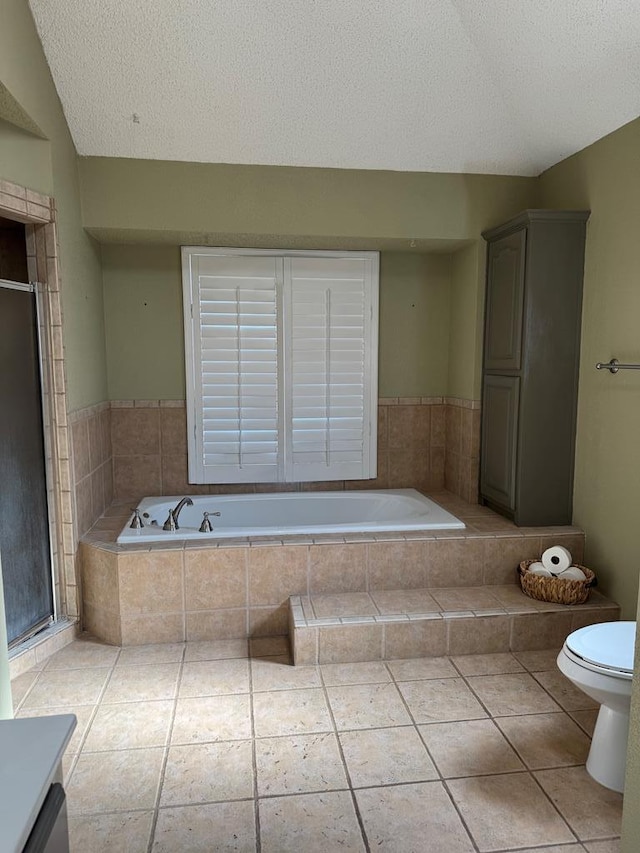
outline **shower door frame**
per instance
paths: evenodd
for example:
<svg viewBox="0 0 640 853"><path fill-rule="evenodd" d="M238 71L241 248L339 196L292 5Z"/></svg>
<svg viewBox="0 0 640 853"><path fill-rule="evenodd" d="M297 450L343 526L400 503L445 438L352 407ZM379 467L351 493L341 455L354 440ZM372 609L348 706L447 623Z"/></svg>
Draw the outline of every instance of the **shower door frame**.
<svg viewBox="0 0 640 853"><path fill-rule="evenodd" d="M0 179L0 216L25 224L28 278L36 294L38 313L38 333L41 367L42 416L45 440L45 467L53 584L53 623L65 618L76 621L80 617L76 576L76 553L77 541L67 404L62 327L62 315L55 202L52 198Z"/></svg>
<svg viewBox="0 0 640 853"><path fill-rule="evenodd" d="M45 490L48 522L48 535L49 569L47 573L51 579L51 605L52 613L33 625L24 633L8 644L10 649L20 645L42 629L47 627L58 619L58 609L55 592L56 574L53 558L54 546L52 535L55 531L55 515L50 502L54 473L50 464L51 456L50 437L49 432L45 427L46 422L45 411L45 396L44 391L45 385L42 319L44 314L43 303L43 290L41 285L37 282L26 283L4 279L0 279L0 288L4 288L34 295L36 329L37 335L37 363L40 386L38 396L40 407L43 437L44 469L44 480L43 485Z"/></svg>

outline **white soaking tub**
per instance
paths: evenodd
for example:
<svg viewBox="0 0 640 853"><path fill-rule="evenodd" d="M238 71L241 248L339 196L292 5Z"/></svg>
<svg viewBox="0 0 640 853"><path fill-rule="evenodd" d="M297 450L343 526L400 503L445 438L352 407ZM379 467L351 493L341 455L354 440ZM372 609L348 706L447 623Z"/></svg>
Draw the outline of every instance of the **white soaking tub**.
<svg viewBox="0 0 640 853"><path fill-rule="evenodd" d="M193 505L184 505L178 517L179 530L173 531L162 530L170 510L175 508L182 496L144 498L137 506L145 526L141 529L131 529L130 518L117 539L117 543L160 542L175 540L216 540L225 538L313 534L372 533L445 529L462 529L466 526L449 512L414 489L359 491L295 492L247 495L201 496L192 497ZM204 533L198 532L205 512L211 513L212 532Z"/></svg>

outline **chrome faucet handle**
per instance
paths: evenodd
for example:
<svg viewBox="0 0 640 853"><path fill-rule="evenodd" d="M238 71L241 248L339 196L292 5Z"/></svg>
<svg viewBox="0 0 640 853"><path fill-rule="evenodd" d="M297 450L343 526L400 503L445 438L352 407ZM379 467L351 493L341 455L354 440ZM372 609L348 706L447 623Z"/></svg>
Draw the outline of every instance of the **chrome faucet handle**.
<svg viewBox="0 0 640 853"><path fill-rule="evenodd" d="M199 532L204 533L212 532L213 529L210 520L209 521L210 516L219 516L222 514L219 512L209 512L205 511L203 514L203 520L199 529Z"/></svg>
<svg viewBox="0 0 640 853"><path fill-rule="evenodd" d="M163 526L163 531L175 532L179 527L177 523L175 518L174 511L171 509L167 518Z"/></svg>
<svg viewBox="0 0 640 853"><path fill-rule="evenodd" d="M129 526L132 529L141 529L145 526L140 515L140 510L137 508L132 508L131 510L134 514L134 515Z"/></svg>
<svg viewBox="0 0 640 853"><path fill-rule="evenodd" d="M210 513L205 511L203 514L203 519L198 532L205 533L212 532L212 525L209 519Z"/></svg>

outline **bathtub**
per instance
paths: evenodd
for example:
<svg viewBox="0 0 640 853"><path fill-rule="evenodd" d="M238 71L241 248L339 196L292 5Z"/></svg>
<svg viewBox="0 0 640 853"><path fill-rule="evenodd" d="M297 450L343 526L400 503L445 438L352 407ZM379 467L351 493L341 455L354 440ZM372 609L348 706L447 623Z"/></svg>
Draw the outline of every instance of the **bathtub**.
<svg viewBox="0 0 640 853"><path fill-rule="evenodd" d="M136 542L165 542L173 540L215 540L236 537L253 537L312 534L372 533L445 529L462 529L466 526L449 512L414 489L370 491L297 492L248 495L201 496L193 497L193 506L184 505L179 517L179 529L173 532L161 529L171 510L182 496L145 498L137 505L145 525L142 529L130 529L131 517L116 540L121 544ZM210 518L213 532L199 533L204 511L221 514Z"/></svg>

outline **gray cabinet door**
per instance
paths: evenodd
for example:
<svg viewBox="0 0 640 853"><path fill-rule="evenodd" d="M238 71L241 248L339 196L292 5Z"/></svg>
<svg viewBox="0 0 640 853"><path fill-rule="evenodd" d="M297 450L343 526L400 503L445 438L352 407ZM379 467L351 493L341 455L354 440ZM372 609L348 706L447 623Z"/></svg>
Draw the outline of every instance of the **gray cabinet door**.
<svg viewBox="0 0 640 853"><path fill-rule="evenodd" d="M486 375L484 379L482 419L482 464L480 490L483 496L507 509L515 510L516 456L520 378L515 376Z"/></svg>
<svg viewBox="0 0 640 853"><path fill-rule="evenodd" d="M488 251L486 317L485 336L485 370L519 370L521 365L522 328L523 312L526 228L521 229L490 244Z"/></svg>

